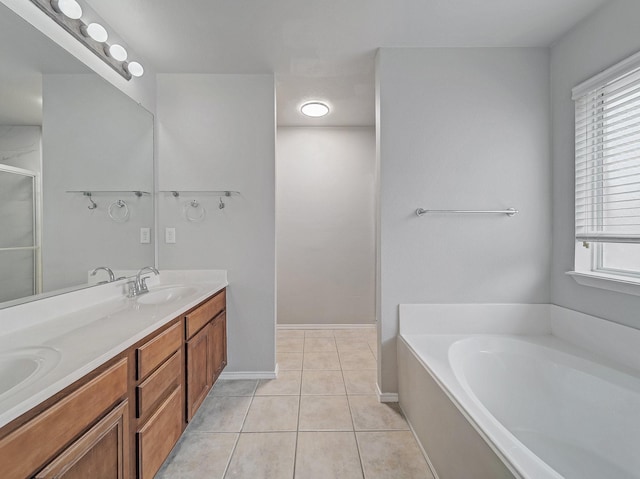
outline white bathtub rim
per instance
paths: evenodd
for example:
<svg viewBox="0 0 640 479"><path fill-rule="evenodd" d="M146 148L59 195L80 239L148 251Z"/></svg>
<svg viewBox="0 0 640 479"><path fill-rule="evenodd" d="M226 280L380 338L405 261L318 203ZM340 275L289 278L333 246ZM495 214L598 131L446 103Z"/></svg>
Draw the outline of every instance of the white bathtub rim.
<svg viewBox="0 0 640 479"><path fill-rule="evenodd" d="M459 383L452 370L446 366L439 365L442 370L434 371L416 351L410 342L411 336L432 336L451 344L459 340L473 335L416 335L398 336L398 340L401 340L448 397L455 406L484 440L497 456L517 479L563 479L563 477L523 445L480 404L476 404Z"/></svg>

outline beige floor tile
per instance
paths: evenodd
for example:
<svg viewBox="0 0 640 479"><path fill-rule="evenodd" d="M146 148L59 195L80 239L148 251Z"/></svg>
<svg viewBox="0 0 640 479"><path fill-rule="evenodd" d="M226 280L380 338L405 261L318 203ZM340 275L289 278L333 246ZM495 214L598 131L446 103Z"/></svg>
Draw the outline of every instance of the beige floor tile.
<svg viewBox="0 0 640 479"><path fill-rule="evenodd" d="M359 479L363 477L356 443L353 432L299 432L298 437L295 473L296 479Z"/></svg>
<svg viewBox="0 0 640 479"><path fill-rule="evenodd" d="M340 363L337 351L331 352L310 352L304 354L303 363L303 369L313 369L336 370L340 370Z"/></svg>
<svg viewBox="0 0 640 479"><path fill-rule="evenodd" d="M354 395L362 395L360 394L371 395L376 394L377 371L374 369L370 369L366 370L347 370L343 371L343 375L347 394Z"/></svg>
<svg viewBox="0 0 640 479"><path fill-rule="evenodd" d="M358 432L356 435L366 479L394 479L398 478L409 479L434 479L424 457L417 444L413 435L410 431L386 431L382 432Z"/></svg>
<svg viewBox="0 0 640 479"><path fill-rule="evenodd" d="M243 427L243 432L260 432L283 431L296 431L297 427L299 403L299 396L254 396Z"/></svg>
<svg viewBox="0 0 640 479"><path fill-rule="evenodd" d="M341 371L329 370L303 370L302 377L302 384L301 395L345 395L346 393L344 385L343 376Z"/></svg>
<svg viewBox="0 0 640 479"><path fill-rule="evenodd" d="M285 371L280 371L276 379L268 379L259 381L255 394L257 396L290 395L300 395L301 379L301 371L289 370Z"/></svg>
<svg viewBox="0 0 640 479"><path fill-rule="evenodd" d="M156 476L156 479L200 479L204 477L212 479L222 479L228 463L239 435L235 433L186 433L182 437Z"/></svg>
<svg viewBox="0 0 640 479"><path fill-rule="evenodd" d="M323 338L325 337L332 338L334 337L333 332L333 330L329 329L323 329L319 330L305 330L305 338Z"/></svg>
<svg viewBox="0 0 640 479"><path fill-rule="evenodd" d="M348 402L346 396L302 396L300 400L300 409L298 431L353 431L353 425Z"/></svg>
<svg viewBox="0 0 640 479"><path fill-rule="evenodd" d="M255 392L258 381L256 380L217 380L211 392L211 395L216 396L252 396Z"/></svg>
<svg viewBox="0 0 640 479"><path fill-rule="evenodd" d="M296 442L296 432L286 432L284 433L242 433L232 457L224 479L289 479L293 476Z"/></svg>
<svg viewBox="0 0 640 479"><path fill-rule="evenodd" d="M377 365L376 360L369 348L366 350L344 351L340 351L339 356L341 367L343 370L372 369L377 369Z"/></svg>
<svg viewBox="0 0 640 479"><path fill-rule="evenodd" d="M303 352L304 341L304 337L285 337L277 340L276 349L277 352L296 352L300 353Z"/></svg>
<svg viewBox="0 0 640 479"><path fill-rule="evenodd" d="M352 329L342 329L334 330L334 337L337 339L346 339L353 340L366 341L369 337L370 333L372 330L368 328L356 328Z"/></svg>
<svg viewBox="0 0 640 479"><path fill-rule="evenodd" d="M409 430L408 425L396 403L379 403L376 396L355 395L348 397L355 428L356 431L375 430L379 431L384 430Z"/></svg>
<svg viewBox="0 0 640 479"><path fill-rule="evenodd" d="M277 352L277 360L278 366L280 370L302 370L303 353L299 353Z"/></svg>
<svg viewBox="0 0 640 479"><path fill-rule="evenodd" d="M240 432L244 420L252 398L250 397L229 397L209 396L205 400L190 423L188 429L189 432Z"/></svg>
<svg viewBox="0 0 640 479"><path fill-rule="evenodd" d="M278 329L277 332L277 337L278 339L293 338L304 338L305 333L303 330L293 329Z"/></svg>
<svg viewBox="0 0 640 479"><path fill-rule="evenodd" d="M341 339L337 339L336 342L337 348L339 352L346 351L352 351L357 350L366 351L370 351L369 343L365 340L355 340Z"/></svg>
<svg viewBox="0 0 640 479"><path fill-rule="evenodd" d="M332 352L337 351L335 342L334 338L330 337L319 338L313 337L305 337L304 350L305 353L316 352Z"/></svg>

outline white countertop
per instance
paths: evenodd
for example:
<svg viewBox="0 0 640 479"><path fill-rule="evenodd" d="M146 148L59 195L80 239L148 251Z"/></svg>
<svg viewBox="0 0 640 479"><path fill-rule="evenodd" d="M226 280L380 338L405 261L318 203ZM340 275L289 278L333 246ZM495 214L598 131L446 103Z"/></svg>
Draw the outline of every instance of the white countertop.
<svg viewBox="0 0 640 479"><path fill-rule="evenodd" d="M218 270L198 271L184 271L162 270L160 276L148 279L150 291L171 285L189 286L193 289L191 293L168 303L155 305L139 304L135 298L129 299L124 294L124 281L66 294L6 309L0 311L0 359L13 351L29 348L44 348L52 352L58 360L54 367L33 381L0 395L0 428L84 376L178 316L228 285L225 271Z"/></svg>

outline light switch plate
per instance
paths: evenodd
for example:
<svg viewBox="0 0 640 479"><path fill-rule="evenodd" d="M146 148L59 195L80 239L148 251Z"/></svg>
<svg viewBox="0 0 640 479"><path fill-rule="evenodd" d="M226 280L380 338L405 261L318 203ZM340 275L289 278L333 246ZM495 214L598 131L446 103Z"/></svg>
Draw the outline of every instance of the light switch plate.
<svg viewBox="0 0 640 479"><path fill-rule="evenodd" d="M140 230L140 243L143 244L149 244L150 242L150 228L146 227L141 227Z"/></svg>
<svg viewBox="0 0 640 479"><path fill-rule="evenodd" d="M169 244L173 244L176 243L176 232L175 228L171 228L167 227L166 229L165 227L165 243Z"/></svg>

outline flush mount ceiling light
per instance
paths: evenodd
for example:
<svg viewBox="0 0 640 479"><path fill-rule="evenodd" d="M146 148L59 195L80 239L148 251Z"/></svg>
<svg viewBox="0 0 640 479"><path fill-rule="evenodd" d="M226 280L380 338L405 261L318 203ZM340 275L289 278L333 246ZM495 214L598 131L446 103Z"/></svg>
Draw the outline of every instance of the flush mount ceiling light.
<svg viewBox="0 0 640 479"><path fill-rule="evenodd" d="M108 37L108 32L103 26L98 23L89 23L91 24L81 26L81 30L83 34L87 37L92 38L95 42L103 43L107 41Z"/></svg>
<svg viewBox="0 0 640 479"><path fill-rule="evenodd" d="M110 45L106 43L110 36L115 36L114 32L109 33L109 28L85 0L29 0L65 30L119 74L127 80L142 76L144 72L142 65L138 62L133 61L128 63L126 61L129 55L126 49L119 43L114 43Z"/></svg>
<svg viewBox="0 0 640 479"><path fill-rule="evenodd" d="M60 13L71 19L81 19L83 12L82 8L78 2L74 0L51 0L51 5L54 10L58 13Z"/></svg>
<svg viewBox="0 0 640 479"><path fill-rule="evenodd" d="M324 103L316 101L312 102L308 102L302 105L300 109L301 113L306 116L315 118L322 117L328 114L330 110L328 106Z"/></svg>

